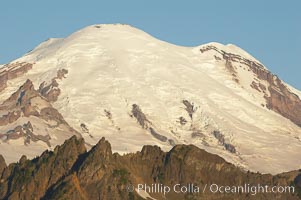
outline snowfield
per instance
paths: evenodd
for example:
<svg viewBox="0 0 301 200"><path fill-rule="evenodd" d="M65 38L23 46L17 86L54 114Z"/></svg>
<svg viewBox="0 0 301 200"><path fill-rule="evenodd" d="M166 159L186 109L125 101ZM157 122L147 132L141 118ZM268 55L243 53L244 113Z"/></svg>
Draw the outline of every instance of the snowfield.
<svg viewBox="0 0 301 200"><path fill-rule="evenodd" d="M32 80L36 89L44 81L49 83L59 69L67 69L68 73L65 79L58 81L61 93L58 99L53 105L63 116L70 126L81 132L87 144L93 145L102 137L106 137L110 142L114 151L121 153L135 152L141 149L143 145L157 145L166 150L173 148L170 143L161 141L152 135L149 130L142 128L132 114L132 104L138 105L156 132L179 144L193 144L212 153L220 155L228 161L248 170L274 174L301 168L300 152L301 148L301 129L289 120L263 106L265 100L261 94L249 87L255 75L243 66L237 70L240 75L240 84L235 82L225 68L225 62L214 58L219 55L212 51L201 53L200 48L211 45L230 53L236 54L251 60L258 61L246 52L234 45L223 45L216 42L195 47L184 47L171 44L156 39L144 32L128 25L95 25L87 27L63 39L50 39L41 44L32 51L13 62L26 62L35 63L32 69L24 76L11 80L7 88L0 93L0 100L4 101L28 79ZM16 161L22 152L30 157L40 154L47 146L37 143L30 146L25 146L16 141L8 144L1 142L0 151L9 162ZM233 145L236 149L235 153L228 151L213 132L218 132L223 135L225 143ZM190 101L195 110L191 118L182 100ZM52 132L54 144L63 143L56 138ZM185 124L178 123L181 117L187 120ZM85 124L89 132L82 130L81 124ZM292 88L294 92L300 95L300 91Z"/></svg>

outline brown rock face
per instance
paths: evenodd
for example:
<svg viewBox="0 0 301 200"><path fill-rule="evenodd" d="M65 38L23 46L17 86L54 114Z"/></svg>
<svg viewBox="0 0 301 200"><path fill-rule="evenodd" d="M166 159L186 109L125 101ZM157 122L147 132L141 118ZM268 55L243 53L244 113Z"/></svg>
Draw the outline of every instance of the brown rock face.
<svg viewBox="0 0 301 200"><path fill-rule="evenodd" d="M27 117L32 116L39 116L39 111L38 113L37 107L33 107L30 101L34 98L39 98L39 94L34 89L32 82L28 79L21 87L6 100L0 105L0 111L5 112L3 113L7 112L8 113L1 116L0 117L0 126L4 126L12 123L15 122L23 115ZM22 128L18 127L17 127L13 130L8 130L7 135L7 139L11 138L17 138L22 136L23 132ZM40 100L43 101L43 99Z"/></svg>
<svg viewBox="0 0 301 200"><path fill-rule="evenodd" d="M34 87L31 81L28 79L23 85L6 100L0 105L0 109L3 110L7 109L5 110L13 109L17 107L22 107L30 105L30 100L35 97L39 95L37 91L35 91Z"/></svg>
<svg viewBox="0 0 301 200"><path fill-rule="evenodd" d="M301 101L299 97L295 94L290 91L287 87L278 77L259 65L254 63L248 67L256 74L259 79L267 82L269 86L268 87L269 95L265 92L266 88L265 86L259 83L259 86L263 92L264 91L267 102L267 107L287 118L299 126L301 126Z"/></svg>
<svg viewBox="0 0 301 200"><path fill-rule="evenodd" d="M300 180L301 171L296 171L275 176L269 175L264 175L257 173L245 172L216 155L211 154L192 145L177 145L169 152L163 152L158 146L144 146L141 152L134 153L121 156L118 154L112 154L111 147L109 143L104 138L88 152L86 152L83 140L73 137L68 140L62 146L55 148L54 152L45 151L40 157L33 160L27 160L26 157L22 158L19 163L10 165L3 170L0 186L0 199L45 199L49 200L54 199L109 199L119 200L134 199L141 199L137 192L128 192L126 189L128 185L132 185L137 188L137 184L160 184L171 187L178 183L184 186L189 184L193 184L198 187L203 188L207 185L214 184L225 186L235 186L242 185L246 183L252 185L269 185L294 186L296 190L295 194L285 193L259 193L256 195L232 193L228 194L214 193L209 192L209 189L198 193L183 193L169 192L164 197L162 192L148 192L151 196L157 199L170 199L174 200L193 199L220 200L236 199L245 200L264 200L268 199L295 200L300 199L297 193L301 191Z"/></svg>
<svg viewBox="0 0 301 200"><path fill-rule="evenodd" d="M58 84L56 80L54 79L52 79L52 83L46 86L45 87L45 82L41 83L40 88L39 86L39 91L43 97L47 98L47 100L51 102L55 102L60 94L61 92L59 88L58 89Z"/></svg>
<svg viewBox="0 0 301 200"><path fill-rule="evenodd" d="M0 92L6 88L7 86L7 81L18 77L21 76L26 73L31 69L32 69L33 64L29 63L21 62L22 63L16 62L18 63L12 63L4 65L0 70Z"/></svg>
<svg viewBox="0 0 301 200"><path fill-rule="evenodd" d="M44 195L46 190L51 187L60 179L65 176L75 163L81 154L85 153L85 148L83 139L78 140L74 137L66 141L65 146L57 147L54 152L50 152L46 151L39 157L33 160L26 160L21 162L17 164L12 164L6 168L2 177L3 180L0 184L0 192L1 196L0 199L40 199ZM28 192L21 192L26 191Z"/></svg>
<svg viewBox="0 0 301 200"><path fill-rule="evenodd" d="M275 80L276 81L270 82L270 87L269 85L268 89L270 93L270 97L266 97L267 101L267 107L277 112L283 116L289 119L296 124L301 127L301 101L298 96L291 92L289 90L281 81L278 77L274 76Z"/></svg>
<svg viewBox="0 0 301 200"><path fill-rule="evenodd" d="M11 130L9 130L6 134L2 134L2 139L5 143L6 142L10 140L13 140L21 138L24 138L24 145L27 145L31 143L31 141L34 142L40 141L45 142L50 148L50 139L51 139L49 135L44 135L34 134L33 132L33 128L30 122L29 122L22 125L20 125Z"/></svg>
<svg viewBox="0 0 301 200"><path fill-rule="evenodd" d="M0 91L3 91L7 86L7 81L6 77L0 77Z"/></svg>
<svg viewBox="0 0 301 200"><path fill-rule="evenodd" d="M256 75L258 79L267 83L268 88L259 82L254 81L251 83L251 87L260 92L262 92L266 100L267 108L272 110L289 119L297 125L301 127L301 101L299 97L288 89L288 87L275 75L266 69L265 69L263 65L259 63L242 57L234 54L228 53L213 46L207 46L200 50L203 54L203 52L212 50L220 53L226 62L226 67L230 72L233 76L235 80L236 76L236 72L231 63L243 64L249 68L248 71L252 71Z"/></svg>
<svg viewBox="0 0 301 200"><path fill-rule="evenodd" d="M57 74L57 78L60 79L62 79L66 77L64 76L68 74L68 70L64 69L59 69L61 70L58 70Z"/></svg>
<svg viewBox="0 0 301 200"><path fill-rule="evenodd" d="M51 126L49 123L49 128L56 128L62 125L70 130L70 134L79 135L75 130L70 127L64 119L62 115L54 108L53 108L48 99L42 96L40 92L36 91L31 81L27 80L21 87L6 100L0 105L0 111L9 113L0 117L0 126L7 125L17 121L21 116L28 118L28 123L17 125L14 129L9 130L5 133L1 133L1 137L2 141L6 142L9 140L24 138L24 145L39 141L45 142L50 147L50 139L51 139L49 135L39 135L42 133L36 133L31 123L29 118L33 116L40 120L42 124L46 122L46 123L51 122Z"/></svg>
<svg viewBox="0 0 301 200"><path fill-rule="evenodd" d="M6 125L15 121L21 116L21 112L19 111L14 111L10 112L6 115L1 116L0 119L0 126L2 126Z"/></svg>
<svg viewBox="0 0 301 200"><path fill-rule="evenodd" d="M61 93L61 91L59 87L58 88L59 84L57 83L57 79L61 79L65 78L65 76L68 72L68 70L64 69L60 69L62 70L58 70L57 75L57 76L53 78L51 83L49 85L45 85L45 82L41 83L38 90L44 98L45 97L49 102L53 102L57 101L58 97Z"/></svg>

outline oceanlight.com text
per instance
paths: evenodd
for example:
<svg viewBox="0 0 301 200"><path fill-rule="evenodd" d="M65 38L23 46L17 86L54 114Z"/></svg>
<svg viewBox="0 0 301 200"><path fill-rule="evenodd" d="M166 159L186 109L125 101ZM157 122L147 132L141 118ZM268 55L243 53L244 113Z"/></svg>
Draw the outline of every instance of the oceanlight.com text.
<svg viewBox="0 0 301 200"><path fill-rule="evenodd" d="M202 193L225 194L245 194L256 195L262 193L262 194L267 193L265 194L273 193L278 194L276 193L282 194L286 193L293 194L295 193L295 186L279 186L281 185L273 186L257 184L257 185L246 184L234 186L228 186L216 184L206 184L199 186L196 184L189 184L183 185L179 184L175 184L171 186L162 184L138 184L135 186L130 184L127 188L128 192L132 192L135 191L139 193L141 192L152 193L161 193L165 195L172 192L177 193L184 193L182 194L189 193Z"/></svg>

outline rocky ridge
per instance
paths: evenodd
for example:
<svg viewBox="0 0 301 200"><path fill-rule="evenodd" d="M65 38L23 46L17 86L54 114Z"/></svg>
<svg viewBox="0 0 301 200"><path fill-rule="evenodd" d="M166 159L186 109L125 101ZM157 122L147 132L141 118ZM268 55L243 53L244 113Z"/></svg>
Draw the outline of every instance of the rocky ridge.
<svg viewBox="0 0 301 200"><path fill-rule="evenodd" d="M257 199L255 200L267 199L294 200L301 199L301 192L300 179L301 171L295 171L274 176L266 174L262 174L243 171L216 155L211 154L192 145L176 145L173 149L168 152L163 152L158 146L144 146L140 152L128 154L122 156L112 152L110 143L103 138L91 150L87 151L83 139L78 139L74 136L65 142L63 145L56 147L54 151L46 151L40 156L32 160L28 160L24 155L18 163L14 163L6 166L1 155L0 170L0 199L8 199L12 200L17 199L57 199L112 199L116 200L135 199L147 199L136 191L130 192L126 190L129 185L146 184L150 185L155 183L170 186L176 183L183 185L193 184L203 188L205 184L234 185L241 185L245 183L252 185L260 184L265 185L295 186L296 190L294 194L284 193L280 194L260 193L256 195L244 194L214 194L207 191L203 193L184 193L178 194L174 192L170 192L164 196L162 193L149 193L150 196L156 199L205 199L209 200L246 199Z"/></svg>
<svg viewBox="0 0 301 200"><path fill-rule="evenodd" d="M234 62L237 65L243 65L247 66L249 71L251 71L256 75L257 79L254 79L250 86L256 90L263 93L263 96L266 100L266 107L276 112L289 119L297 125L301 127L301 101L299 96L295 94L275 75L268 70L260 63L253 60L250 60L239 55L234 54L223 51L214 46L208 45L199 50L203 53L207 51L215 51L219 53L226 62L225 66L231 74L236 82L239 83L237 71L233 65ZM219 57L215 56L215 59L220 60L222 59ZM268 86L267 88L262 82L265 82Z"/></svg>

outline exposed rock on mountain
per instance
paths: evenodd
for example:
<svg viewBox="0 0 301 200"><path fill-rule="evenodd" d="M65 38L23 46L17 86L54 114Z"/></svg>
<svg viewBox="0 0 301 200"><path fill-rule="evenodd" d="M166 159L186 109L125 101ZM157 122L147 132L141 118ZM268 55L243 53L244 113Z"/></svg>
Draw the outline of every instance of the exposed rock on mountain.
<svg viewBox="0 0 301 200"><path fill-rule="evenodd" d="M232 153L236 153L236 151L235 147L231 144L226 142L225 139L224 135L218 131L214 130L216 131L213 131L213 133L214 137L218 140L220 144L224 146L226 150Z"/></svg>
<svg viewBox="0 0 301 200"><path fill-rule="evenodd" d="M68 70L64 69L60 69L62 70L58 70L57 75L56 77L52 79L50 84L49 85L45 85L45 81L41 83L39 87L39 91L43 97L44 95L45 99L46 97L48 101L53 102L57 101L59 94L60 96L61 91L59 87L58 88L59 84L57 83L57 79L61 79L65 78L65 76L68 72Z"/></svg>
<svg viewBox="0 0 301 200"><path fill-rule="evenodd" d="M0 112L3 114L0 118L0 130L8 130L5 132L0 132L1 141L7 144L14 141L22 143L27 146L31 144L44 143L49 149L53 145L62 143L64 141L58 142L52 139L52 137L67 138L73 135L81 136L74 129L70 127L59 112L54 108L52 106L48 99L41 95L42 94L35 90L32 82L28 79L19 89L0 105ZM41 125L45 126L43 131L41 129ZM2 154L7 149L1 149ZM62 129L64 133L59 133ZM57 134L63 134L61 135L55 135Z"/></svg>
<svg viewBox="0 0 301 200"><path fill-rule="evenodd" d="M269 91L271 96L270 97L266 96L267 102L267 107L279 113L285 117L290 119L299 126L301 127L301 102L300 97L290 91L282 82L278 77L274 75L273 78L274 80L269 82L270 86L268 88Z"/></svg>
<svg viewBox="0 0 301 200"><path fill-rule="evenodd" d="M193 105L195 104L191 103L187 100L184 100L182 101L185 106L185 109L189 115L189 116L191 119L192 120L193 118L193 114L196 112L197 108Z"/></svg>
<svg viewBox="0 0 301 200"><path fill-rule="evenodd" d="M25 124L21 126L21 125L18 126L6 133L1 135L3 141L7 142L10 140L16 140L20 138L24 138L24 145L27 145L31 143L31 141L34 142L42 141L48 145L48 147L51 147L50 140L51 139L49 135L35 135L33 132L33 128L30 122L29 122Z"/></svg>
<svg viewBox="0 0 301 200"><path fill-rule="evenodd" d="M170 139L169 139L165 136L160 134L152 127L153 125L146 117L144 113L142 111L138 105L134 104L132 106L132 112L133 116L137 119L137 121L140 125L143 128L148 130L153 137L162 142L167 142L171 145L174 146L175 144L174 140Z"/></svg>
<svg viewBox="0 0 301 200"><path fill-rule="evenodd" d="M266 100L267 107L287 118L299 126L301 126L301 102L300 97L292 92L277 76L273 74L269 71L261 64L255 61L250 60L234 54L223 51L214 46L209 45L199 50L203 53L206 51L213 50L221 54L221 55L226 61L226 66L232 75L236 78L237 71L236 70L231 63L242 64L248 67L248 70L253 72L257 76L258 80L252 82L251 87L263 93L263 95ZM259 81L265 81L268 87L268 91L266 90L266 86Z"/></svg>
<svg viewBox="0 0 301 200"><path fill-rule="evenodd" d="M0 68L0 91L4 90L7 86L7 81L14 79L23 75L29 71L31 69L32 69L33 64L24 62L17 62L15 63L7 64Z"/></svg>
<svg viewBox="0 0 301 200"><path fill-rule="evenodd" d="M144 113L143 113L138 105L134 104L132 106L132 113L133 115L137 120L141 127L146 129L150 127L151 123L146 117Z"/></svg>
<svg viewBox="0 0 301 200"><path fill-rule="evenodd" d="M247 183L251 185L255 185L259 184L272 186L276 185L287 186L295 186L297 191L293 194L285 193L271 194L273 193L259 193L255 195L245 194L215 194L208 191L197 193L180 193L170 192L163 196L163 193L157 192L147 194L156 199L204 199L208 200L245 199L264 200L269 199L292 200L300 199L297 193L301 188L299 182L300 171L296 171L275 176L269 175L264 175L257 173L245 172L216 155L211 154L192 145L177 145L170 151L166 153L156 146L144 146L141 152L133 153L122 156L116 153L112 154L111 145L103 137L88 153L85 148L84 140L72 137L61 146L56 147L54 151L46 151L40 156L32 160L27 160L25 156L17 163L8 165L8 167L0 165L1 178L0 185L0 198L13 200L16 199L57 199L112 199L116 200L135 199L144 199L143 193L137 191L129 192L126 190L129 185L137 186L137 184L162 184L166 186L171 186L177 183L182 185L193 184L203 188L207 184L217 184L227 186L241 185Z"/></svg>

